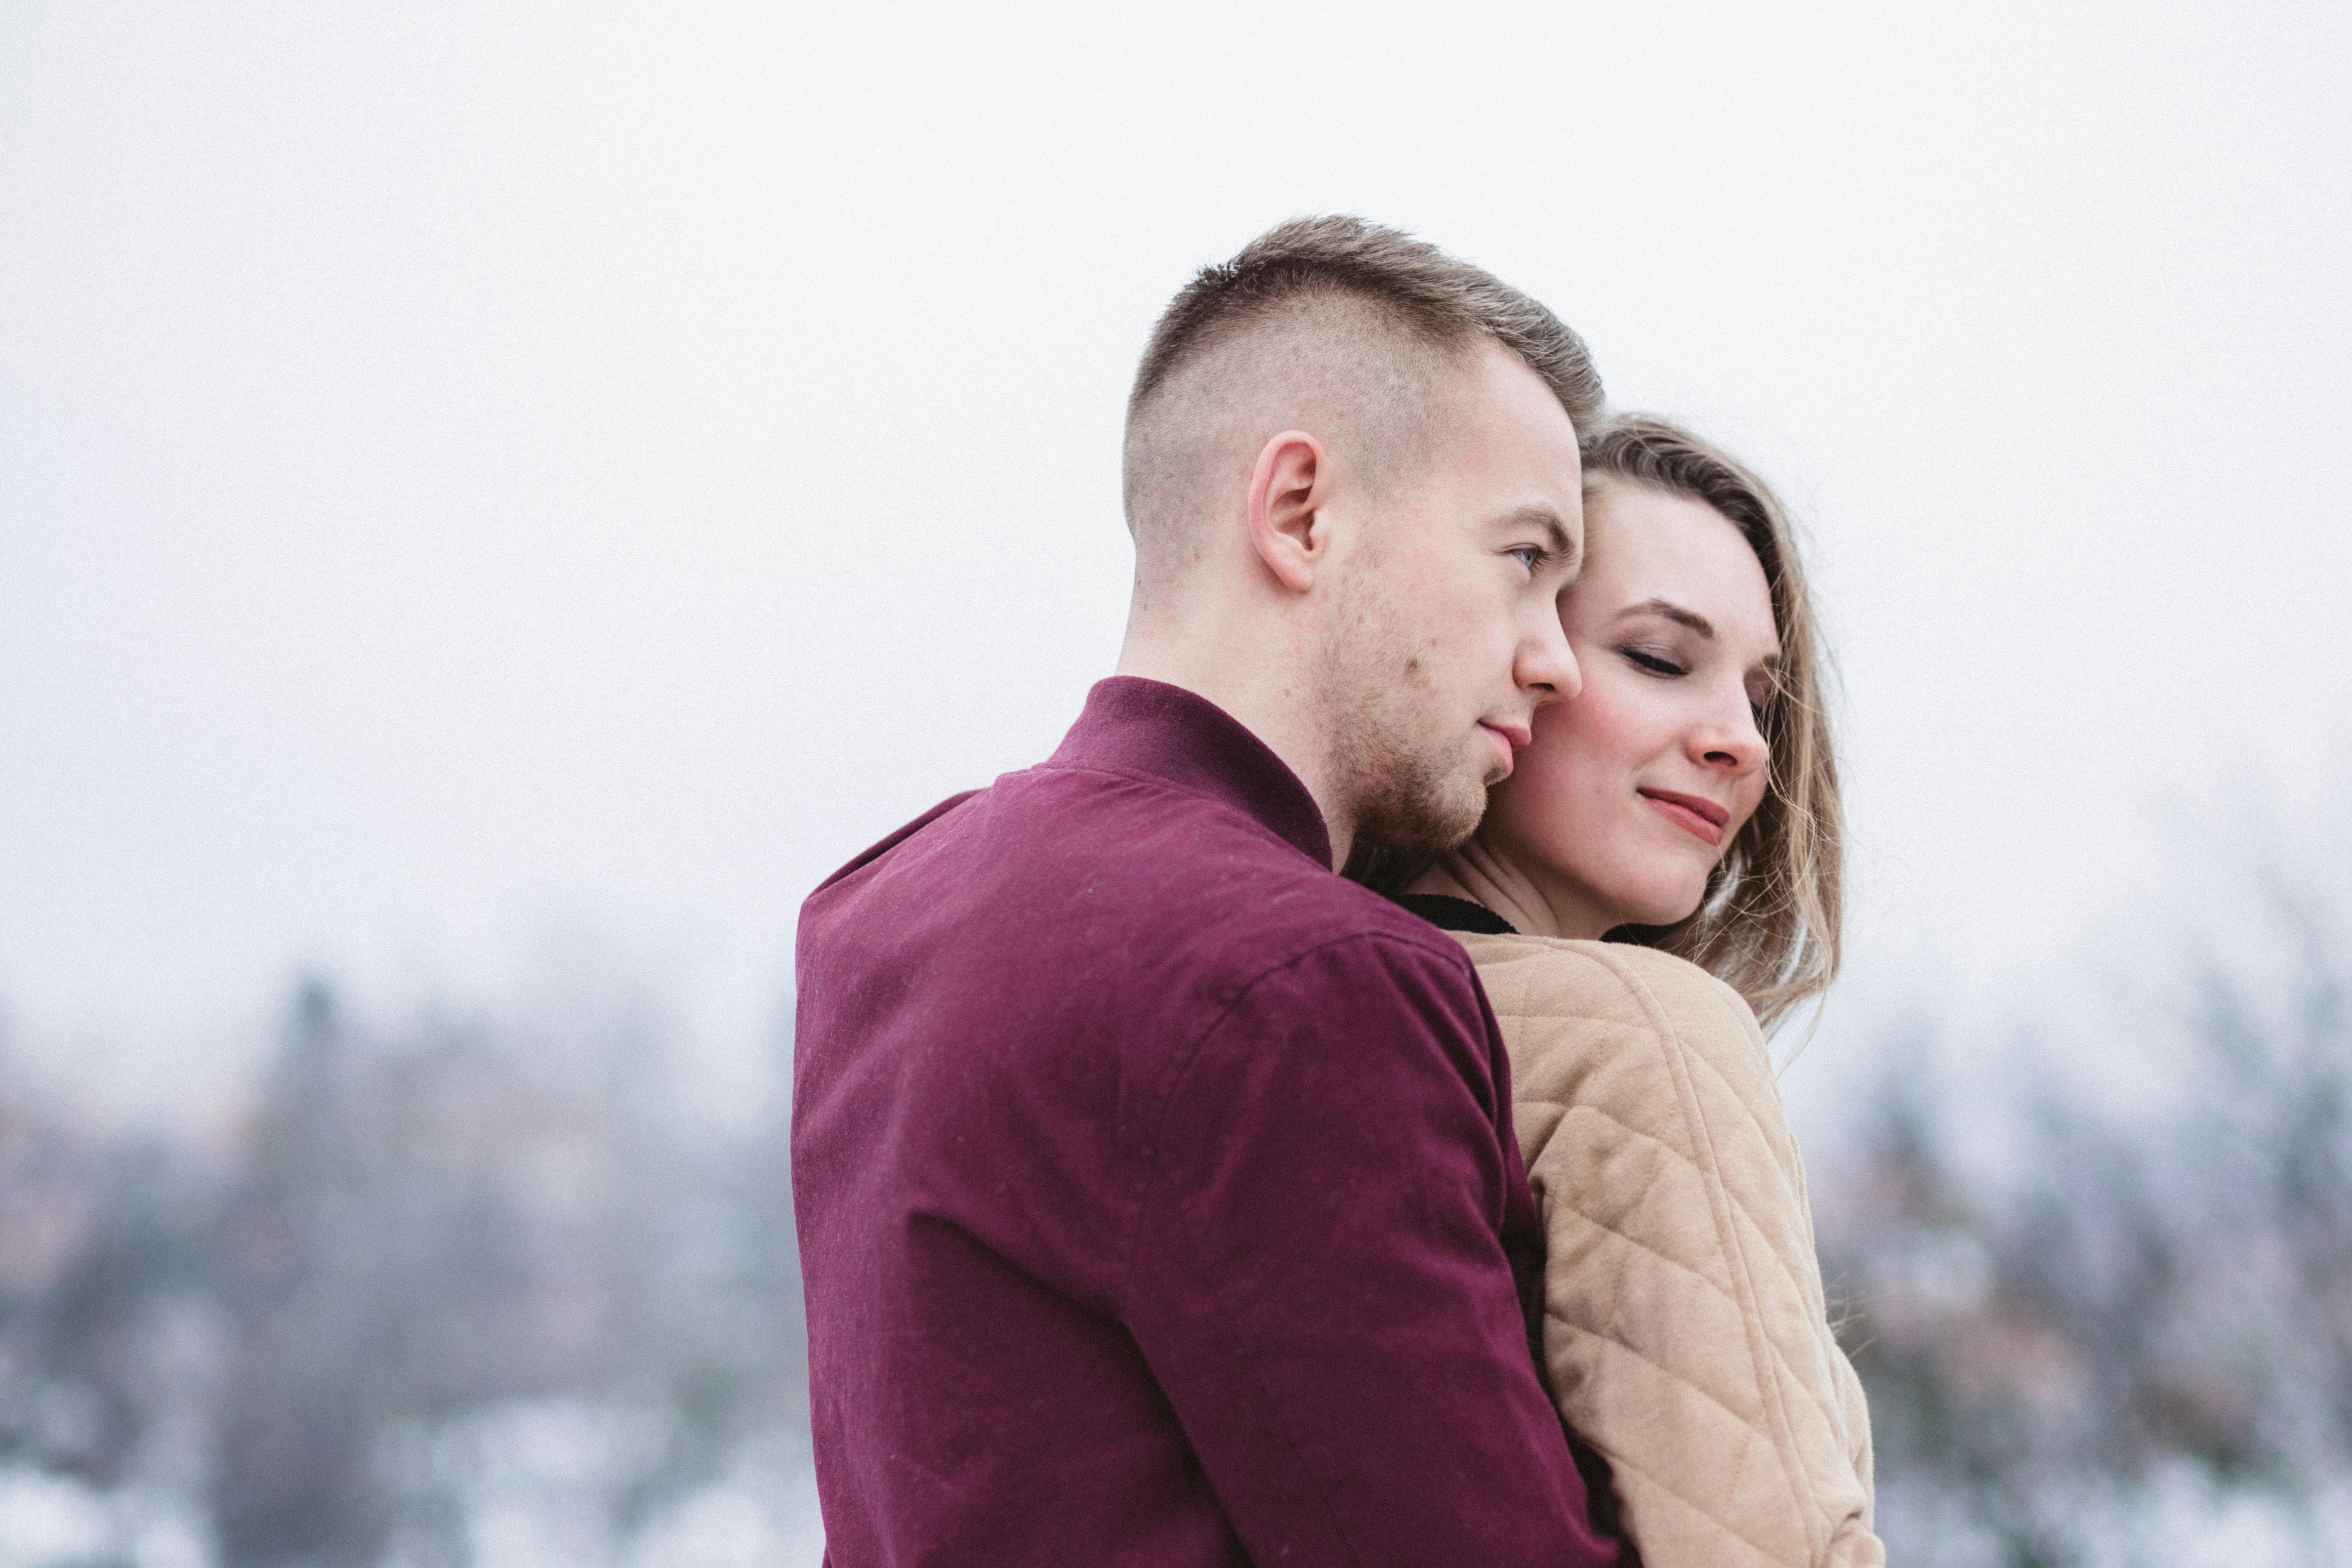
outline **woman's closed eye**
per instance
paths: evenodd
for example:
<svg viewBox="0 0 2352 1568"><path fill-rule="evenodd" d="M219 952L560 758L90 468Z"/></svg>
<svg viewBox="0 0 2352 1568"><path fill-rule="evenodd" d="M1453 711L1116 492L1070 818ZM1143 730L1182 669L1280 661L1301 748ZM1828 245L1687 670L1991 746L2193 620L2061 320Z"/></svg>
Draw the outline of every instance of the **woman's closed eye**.
<svg viewBox="0 0 2352 1568"><path fill-rule="evenodd" d="M1680 677L1688 674L1687 668L1664 654L1629 645L1620 647L1616 651L1637 667L1651 674L1664 678Z"/></svg>

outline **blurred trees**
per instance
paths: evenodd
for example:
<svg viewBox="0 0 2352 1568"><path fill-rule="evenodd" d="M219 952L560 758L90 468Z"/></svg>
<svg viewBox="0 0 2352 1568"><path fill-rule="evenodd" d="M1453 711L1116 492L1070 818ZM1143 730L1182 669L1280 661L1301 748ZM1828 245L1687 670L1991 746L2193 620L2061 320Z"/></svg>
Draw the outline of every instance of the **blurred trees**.
<svg viewBox="0 0 2352 1568"><path fill-rule="evenodd" d="M626 1008L567 1020L432 1021L373 1035L316 984L298 991L245 1137L220 1150L86 1131L0 1079L0 1568L504 1568L542 1563L639 1568L814 1559L814 1538L756 1515L780 1502L814 1521L805 1466L804 1363L782 1119L729 1136L664 1109L655 1028ZM1983 1039L1885 1032L1883 1085L1855 1106L1848 1155L1816 1159L1812 1186L1824 1265L1873 1401L1884 1533L1896 1563L1937 1568L2352 1563L2352 950L2316 903L2273 891L2262 915L2189 949L2139 1001L2084 1005L2005 1059ZM2007 1059L2005 1075L1944 1070Z"/></svg>
<svg viewBox="0 0 2352 1568"><path fill-rule="evenodd" d="M2263 921L2199 950L2137 1026L2118 1014L2081 1039L2044 1037L1995 1097L1940 1086L1919 1047L1900 1050L1864 1121L1861 1155L1815 1177L1825 1277L1842 1284L1853 1315L1845 1334L1870 1391L1882 1491L1882 1526L1895 1561L2027 1568L2081 1563L2337 1563L2352 1562L2352 1030L2346 951L2315 905L2273 891ZM2002 1121L1998 1171L1960 1160L1957 1145ZM2065 1085L2105 1079L2131 1092L2110 1096Z"/></svg>
<svg viewBox="0 0 2352 1568"><path fill-rule="evenodd" d="M209 1235L221 1188L219 1173L183 1151L152 1139L97 1140L42 1113L24 1095L0 1092L0 1467L71 1479L89 1490L122 1498L109 1535L133 1538L143 1523L142 1501L195 1484L201 1429L211 1405L207 1362Z"/></svg>
<svg viewBox="0 0 2352 1568"><path fill-rule="evenodd" d="M226 1568L362 1568L383 1562L454 1567L483 1559L481 1489L501 1476L559 1493L541 1513L580 1521L582 1562L626 1543L660 1511L793 1437L804 1420L804 1361L782 1126L729 1138L667 1114L651 1072L653 1039L629 1019L548 1040L479 1026L425 1024L395 1039L367 1039L316 983L299 992L245 1147L209 1162L164 1143L79 1136L18 1096L0 1108L0 1466L72 1479L107 1503L59 1563L142 1562L160 1517Z"/></svg>

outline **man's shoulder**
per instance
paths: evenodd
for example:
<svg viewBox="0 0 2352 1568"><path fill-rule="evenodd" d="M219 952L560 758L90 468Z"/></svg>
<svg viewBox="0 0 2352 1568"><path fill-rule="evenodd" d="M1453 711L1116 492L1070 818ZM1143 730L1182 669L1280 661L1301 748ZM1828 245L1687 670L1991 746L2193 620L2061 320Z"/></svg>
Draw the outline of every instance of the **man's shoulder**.
<svg viewBox="0 0 2352 1568"><path fill-rule="evenodd" d="M875 862L960 806L986 792L975 789L961 792L946 799L894 830L856 855L822 880L811 894L820 894Z"/></svg>
<svg viewBox="0 0 2352 1568"><path fill-rule="evenodd" d="M821 883L804 909L804 922L826 906L842 915L887 904L898 919L917 910L961 910L988 919L996 941L1016 936L1044 951L1076 945L1143 960L1154 970L1215 971L1225 987L1236 987L1323 949L1370 964L1411 964L1473 984L1475 970L1446 933L1321 864L1234 804L1139 771L1048 763L1001 776L987 787L951 797L883 839Z"/></svg>
<svg viewBox="0 0 2352 1568"><path fill-rule="evenodd" d="M1106 770L1035 770L1041 802L1062 823L1094 815L1108 831L1093 844L1086 871L1087 898L1098 909L1164 928L1189 927L1205 939L1203 946L1260 973L1280 968L1308 953L1331 948L1366 963L1413 962L1467 977L1475 972L1462 950L1443 932L1386 899L1331 870L1232 804L1182 789L1161 779Z"/></svg>
<svg viewBox="0 0 2352 1568"><path fill-rule="evenodd" d="M1268 910L1272 922L1294 933L1282 957L1267 966L1274 968L1311 952L1333 952L1340 962L1393 967L1402 963L1469 979L1477 973L1472 960L1450 936L1360 885L1335 875L1326 875L1325 885L1302 890L1299 906Z"/></svg>

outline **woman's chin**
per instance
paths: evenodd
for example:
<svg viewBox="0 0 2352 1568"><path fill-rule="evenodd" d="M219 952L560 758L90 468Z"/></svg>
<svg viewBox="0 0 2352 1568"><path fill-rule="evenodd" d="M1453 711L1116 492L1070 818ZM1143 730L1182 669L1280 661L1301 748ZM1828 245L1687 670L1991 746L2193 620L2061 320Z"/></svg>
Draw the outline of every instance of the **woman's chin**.
<svg viewBox="0 0 2352 1568"><path fill-rule="evenodd" d="M1648 896L1629 897L1617 901L1618 924L1651 928L1675 925L1696 913L1703 900L1704 886L1695 890L1652 891Z"/></svg>

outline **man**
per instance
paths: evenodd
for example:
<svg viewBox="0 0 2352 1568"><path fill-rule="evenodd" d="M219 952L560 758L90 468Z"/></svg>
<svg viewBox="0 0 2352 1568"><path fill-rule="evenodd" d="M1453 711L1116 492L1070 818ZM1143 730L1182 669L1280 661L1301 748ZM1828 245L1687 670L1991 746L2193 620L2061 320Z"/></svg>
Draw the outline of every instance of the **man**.
<svg viewBox="0 0 2352 1568"><path fill-rule="evenodd" d="M839 1564L1583 1564L1616 1562L1528 1350L1538 1237L1511 1124L1506 1055L1470 964L1445 936L1333 873L1357 835L1434 852L1467 836L1541 704L1578 686L1555 602L1575 572L1582 536L1576 423L1596 414L1601 392L1580 341L1534 301L1426 245L1351 218L1286 224L1183 289L1154 331L1129 401L1124 490L1138 565L1123 656L1050 761L940 806L840 871L807 900L801 927L793 1166L809 1310L813 1426L830 1561Z"/></svg>

